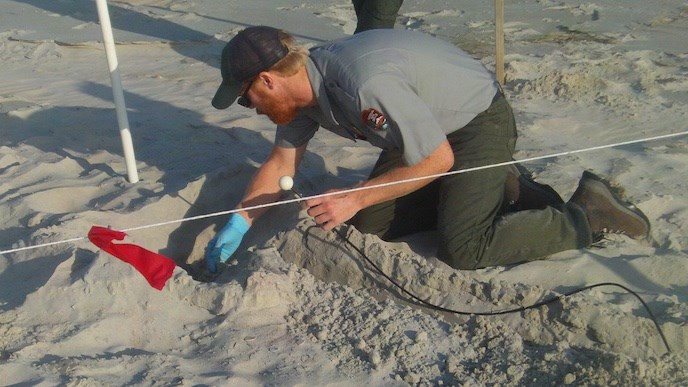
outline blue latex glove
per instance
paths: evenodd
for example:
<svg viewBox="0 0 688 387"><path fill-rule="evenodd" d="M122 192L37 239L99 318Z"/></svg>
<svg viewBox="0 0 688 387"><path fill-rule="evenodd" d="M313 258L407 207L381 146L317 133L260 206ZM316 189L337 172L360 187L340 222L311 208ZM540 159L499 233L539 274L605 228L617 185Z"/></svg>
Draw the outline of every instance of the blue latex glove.
<svg viewBox="0 0 688 387"><path fill-rule="evenodd" d="M206 262L208 270L214 274L217 270L217 262L226 262L232 254L236 251L249 227L248 223L244 217L234 212L226 224L208 244L206 252Z"/></svg>

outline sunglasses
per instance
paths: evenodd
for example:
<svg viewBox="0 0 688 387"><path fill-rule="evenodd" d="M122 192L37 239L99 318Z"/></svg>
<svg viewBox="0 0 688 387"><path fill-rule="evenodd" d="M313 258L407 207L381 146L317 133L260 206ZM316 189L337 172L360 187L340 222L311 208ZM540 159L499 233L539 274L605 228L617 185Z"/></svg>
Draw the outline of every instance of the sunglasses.
<svg viewBox="0 0 688 387"><path fill-rule="evenodd" d="M252 108L252 103L250 99L247 95L247 93L253 83L257 77L244 82L239 92L239 96L237 100L237 103L241 106L248 108Z"/></svg>

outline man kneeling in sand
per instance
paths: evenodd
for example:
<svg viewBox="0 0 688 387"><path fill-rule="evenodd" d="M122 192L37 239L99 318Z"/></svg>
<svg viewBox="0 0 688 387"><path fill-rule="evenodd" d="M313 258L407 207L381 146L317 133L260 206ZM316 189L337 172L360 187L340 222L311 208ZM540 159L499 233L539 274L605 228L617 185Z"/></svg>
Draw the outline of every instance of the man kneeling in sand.
<svg viewBox="0 0 688 387"><path fill-rule="evenodd" d="M211 104L220 110L229 107L237 98L239 104L269 117L277 126L275 143L269 156L252 179L237 210L209 244L205 262L212 273L234 253L251 224L265 209L240 210L244 208L277 201L280 195L279 177L294 176L310 140L320 127L353 140L364 140L383 150L368 179L357 184L362 187L413 179L457 170L511 161L517 136L513 112L494 77L481 63L451 44L419 32L396 30L372 30L307 49L297 44L291 35L270 27L260 26L243 29L223 49L221 61L222 82ZM551 187L534 182L524 169L508 166L469 172L306 200L307 212L326 231L347 221L363 233L373 233L387 240L422 231L437 230L440 241L438 257L456 269L474 269L541 259L561 251L588 247L606 232L622 233L634 239L649 238L650 222L640 210L616 197L604 180L586 170L572 198L566 204Z"/></svg>

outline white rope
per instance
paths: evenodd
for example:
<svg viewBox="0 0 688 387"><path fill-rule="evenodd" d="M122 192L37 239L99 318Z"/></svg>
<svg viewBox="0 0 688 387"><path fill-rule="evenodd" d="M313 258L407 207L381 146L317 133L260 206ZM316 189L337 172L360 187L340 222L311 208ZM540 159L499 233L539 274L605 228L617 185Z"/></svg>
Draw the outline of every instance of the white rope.
<svg viewBox="0 0 688 387"><path fill-rule="evenodd" d="M569 155L621 146L654 141L676 137L688 134L688 129L686 131L609 144L539 156L470 168L431 175L407 179L363 187L358 187L350 189L280 201L259 205L195 216L129 228L121 230L123 232L128 232L197 220L231 214L240 211L248 211L299 202L311 199L320 198L347 193L379 188L430 179L434 179L446 176L517 164ZM52 246L62 244L79 242L85 240L87 237L78 237L70 239L23 247L0 251L0 255Z"/></svg>
<svg viewBox="0 0 688 387"><path fill-rule="evenodd" d="M73 238L65 240L58 241L23 247L0 251L0 255L29 250L56 245L70 243L74 243L86 239L86 237L76 237L78 238Z"/></svg>

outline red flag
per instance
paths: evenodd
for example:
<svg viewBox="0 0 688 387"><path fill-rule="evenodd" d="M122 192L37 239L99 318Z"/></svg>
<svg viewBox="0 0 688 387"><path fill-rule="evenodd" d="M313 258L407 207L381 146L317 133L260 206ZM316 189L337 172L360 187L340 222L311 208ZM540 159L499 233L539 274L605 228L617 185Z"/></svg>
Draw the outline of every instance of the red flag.
<svg viewBox="0 0 688 387"><path fill-rule="evenodd" d="M130 264L140 272L144 276L151 286L159 290L163 288L167 280L171 277L176 265L172 259L145 249L139 246L131 244L119 244L113 243L113 239L122 240L127 235L123 232L97 226L93 226L89 232L88 237L91 242L103 250L120 259Z"/></svg>

